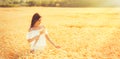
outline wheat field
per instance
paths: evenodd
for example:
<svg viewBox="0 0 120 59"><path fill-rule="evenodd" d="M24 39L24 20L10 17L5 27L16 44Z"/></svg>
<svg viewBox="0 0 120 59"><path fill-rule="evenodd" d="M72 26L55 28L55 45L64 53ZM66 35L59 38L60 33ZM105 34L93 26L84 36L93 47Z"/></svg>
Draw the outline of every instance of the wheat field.
<svg viewBox="0 0 120 59"><path fill-rule="evenodd" d="M11 8L0 8L0 59L119 59L120 57L120 8L65 8L47 7L15 7ZM47 40L47 46L45 50L41 53L39 53L39 51L34 54L29 53L29 48L30 50L29 44L26 39L26 35L28 31L28 27L29 28L32 16L32 15L37 12L42 16L42 24L44 24L48 31L50 37L52 41L53 41L58 45L62 47L59 49L54 48Z"/></svg>

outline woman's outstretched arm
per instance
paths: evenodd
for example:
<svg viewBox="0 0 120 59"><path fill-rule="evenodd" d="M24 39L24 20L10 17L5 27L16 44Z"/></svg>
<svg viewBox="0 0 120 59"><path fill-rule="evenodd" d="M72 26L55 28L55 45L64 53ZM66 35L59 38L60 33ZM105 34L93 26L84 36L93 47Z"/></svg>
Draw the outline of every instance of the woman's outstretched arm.
<svg viewBox="0 0 120 59"><path fill-rule="evenodd" d="M46 39L55 47L58 48L60 48L60 46L56 46L50 39L48 35L49 34L45 34Z"/></svg>

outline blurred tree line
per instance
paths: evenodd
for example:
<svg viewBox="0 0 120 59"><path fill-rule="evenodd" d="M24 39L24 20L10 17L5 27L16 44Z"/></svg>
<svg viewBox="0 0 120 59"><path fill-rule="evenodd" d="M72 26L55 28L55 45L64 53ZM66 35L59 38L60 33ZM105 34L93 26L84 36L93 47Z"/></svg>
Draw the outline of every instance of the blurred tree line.
<svg viewBox="0 0 120 59"><path fill-rule="evenodd" d="M12 7L25 6L40 6L53 7L85 7L98 6L99 4L102 0L101 1L93 0L88 1L90 0L0 0L0 7Z"/></svg>

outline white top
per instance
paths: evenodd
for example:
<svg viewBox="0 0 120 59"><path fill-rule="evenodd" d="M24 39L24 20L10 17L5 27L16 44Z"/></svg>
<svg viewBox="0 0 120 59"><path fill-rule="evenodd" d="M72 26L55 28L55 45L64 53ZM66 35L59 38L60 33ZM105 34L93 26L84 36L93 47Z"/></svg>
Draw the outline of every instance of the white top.
<svg viewBox="0 0 120 59"><path fill-rule="evenodd" d="M46 41L45 34L49 34L48 33L46 30L45 33L41 34L36 44L35 45L35 40L34 40L31 42L30 43L31 50L43 50L46 45ZM27 40L28 40L34 37L39 35L40 31L41 30L33 30L29 32L28 32L27 36Z"/></svg>

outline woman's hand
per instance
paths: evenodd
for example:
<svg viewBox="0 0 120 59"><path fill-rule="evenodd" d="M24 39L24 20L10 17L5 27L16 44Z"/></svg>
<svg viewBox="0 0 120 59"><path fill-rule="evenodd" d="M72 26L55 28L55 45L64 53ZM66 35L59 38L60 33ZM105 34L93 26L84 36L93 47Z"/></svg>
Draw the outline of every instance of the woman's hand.
<svg viewBox="0 0 120 59"><path fill-rule="evenodd" d="M39 35L34 38L34 39L38 40L39 39Z"/></svg>
<svg viewBox="0 0 120 59"><path fill-rule="evenodd" d="M59 46L54 46L57 48L62 48Z"/></svg>
<svg viewBox="0 0 120 59"><path fill-rule="evenodd" d="M28 39L28 42L33 42L31 41L38 40L39 39L39 35L37 36L36 36L30 39Z"/></svg>

